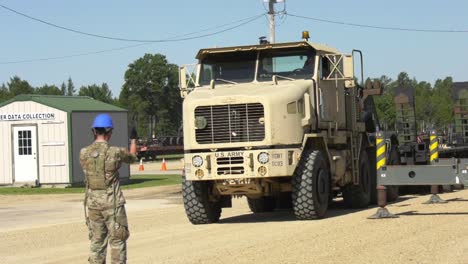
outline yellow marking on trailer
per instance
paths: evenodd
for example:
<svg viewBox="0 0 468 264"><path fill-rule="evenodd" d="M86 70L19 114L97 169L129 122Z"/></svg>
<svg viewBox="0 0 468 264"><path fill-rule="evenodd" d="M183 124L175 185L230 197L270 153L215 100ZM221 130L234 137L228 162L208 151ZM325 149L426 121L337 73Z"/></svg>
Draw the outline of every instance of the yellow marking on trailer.
<svg viewBox="0 0 468 264"><path fill-rule="evenodd" d="M383 154L384 154L386 149L385 146L383 146L378 149L376 154L377 156L378 157Z"/></svg>
<svg viewBox="0 0 468 264"><path fill-rule="evenodd" d="M377 138L376 140L376 144L379 145L383 140L383 138Z"/></svg>
<svg viewBox="0 0 468 264"><path fill-rule="evenodd" d="M430 145L430 151L432 151L438 148L438 143L436 142Z"/></svg>
<svg viewBox="0 0 468 264"><path fill-rule="evenodd" d="M430 156L430 161L432 161L438 159L438 152L434 153Z"/></svg>
<svg viewBox="0 0 468 264"><path fill-rule="evenodd" d="M381 167L385 166L386 162L386 158L383 158L377 162L377 169L378 171Z"/></svg>

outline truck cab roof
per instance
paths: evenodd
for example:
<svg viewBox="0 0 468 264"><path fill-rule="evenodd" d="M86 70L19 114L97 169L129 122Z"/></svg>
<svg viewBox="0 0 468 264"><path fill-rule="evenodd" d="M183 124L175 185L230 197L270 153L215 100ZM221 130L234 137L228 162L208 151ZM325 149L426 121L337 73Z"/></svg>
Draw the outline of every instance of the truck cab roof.
<svg viewBox="0 0 468 264"><path fill-rule="evenodd" d="M207 54L225 53L236 52L251 51L260 50L279 49L305 47L309 46L317 51L326 53L335 54L339 53L338 49L321 44L314 43L306 41L301 41L297 42L276 43L272 44L261 44L253 45L237 46L214 48L201 49L196 56L196 59L202 60Z"/></svg>

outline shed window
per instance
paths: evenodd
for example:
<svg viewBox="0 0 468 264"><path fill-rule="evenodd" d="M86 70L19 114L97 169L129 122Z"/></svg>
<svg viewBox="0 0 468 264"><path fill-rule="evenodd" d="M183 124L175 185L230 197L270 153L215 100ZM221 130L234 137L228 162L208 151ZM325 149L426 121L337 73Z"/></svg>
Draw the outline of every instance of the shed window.
<svg viewBox="0 0 468 264"><path fill-rule="evenodd" d="M32 155L32 146L31 131L29 130L22 130L18 131L18 151L19 155Z"/></svg>

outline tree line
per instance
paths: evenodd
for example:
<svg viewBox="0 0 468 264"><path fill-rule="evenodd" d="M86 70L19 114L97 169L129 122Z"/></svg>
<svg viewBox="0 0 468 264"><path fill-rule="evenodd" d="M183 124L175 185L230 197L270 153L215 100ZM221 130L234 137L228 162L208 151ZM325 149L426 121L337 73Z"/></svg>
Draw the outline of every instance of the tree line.
<svg viewBox="0 0 468 264"><path fill-rule="evenodd" d="M13 76L7 83L3 83L0 88L0 103L8 100L18 95L23 94L53 95L73 96L77 95L82 96L89 96L97 100L112 104L116 103L117 98L113 98L112 93L109 87L105 82L100 85L94 84L80 87L77 93L75 86L70 76L67 81L62 83L61 86L45 84L38 87L34 87L27 81L22 79L18 76Z"/></svg>
<svg viewBox="0 0 468 264"><path fill-rule="evenodd" d="M377 110L378 117L382 127L392 130L395 129L396 114L396 110L394 102L395 90L399 87L412 89L415 102L415 118L418 131L426 131L433 128L446 131L454 122L454 116L453 109L455 101L452 98L452 87L453 81L452 77L446 77L443 79L437 79L433 85L426 81L418 81L414 78L410 78L406 72L400 72L394 81L386 75L373 79L380 81L384 86L384 93L380 96L373 97Z"/></svg>
<svg viewBox="0 0 468 264"><path fill-rule="evenodd" d="M36 87L29 84L27 80L22 79L18 76L11 77L7 84L3 83L0 87L0 103L8 100L18 95L23 94L57 95L68 96L88 96L100 101L118 106L129 110L129 120L136 118L137 124L137 129L141 138L144 138L163 135L176 135L179 131L182 119L181 100L178 85L178 66L174 64L169 63L164 55L158 54L145 54L144 56L129 64L124 76L125 81L118 97L114 97L110 88L107 83L87 85L76 89L71 77L60 85L46 84Z"/></svg>

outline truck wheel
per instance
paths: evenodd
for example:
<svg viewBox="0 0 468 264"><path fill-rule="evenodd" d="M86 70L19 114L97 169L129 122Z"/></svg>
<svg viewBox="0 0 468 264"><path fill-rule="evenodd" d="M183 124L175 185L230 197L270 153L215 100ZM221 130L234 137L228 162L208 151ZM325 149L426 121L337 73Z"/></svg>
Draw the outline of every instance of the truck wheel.
<svg viewBox="0 0 468 264"><path fill-rule="evenodd" d="M304 220L323 218L327 210L330 193L330 177L328 167L323 155L320 151L305 151L302 156L298 166L296 169L292 178L292 203L294 213L297 219Z"/></svg>
<svg viewBox="0 0 468 264"><path fill-rule="evenodd" d="M362 151L360 157L360 169L359 173L360 173L359 185L350 184L346 186L343 191L343 198L346 206L352 208L362 208L366 207L370 204L371 198L371 191L372 187L371 172L369 166L369 160L366 152Z"/></svg>
<svg viewBox="0 0 468 264"><path fill-rule="evenodd" d="M196 225L199 224L206 224L218 222L221 214L221 206L219 203L210 201L209 198L210 186L209 182L187 181L185 175L182 178L182 192L185 211L188 218L191 223Z"/></svg>
<svg viewBox="0 0 468 264"><path fill-rule="evenodd" d="M276 201L275 201L274 197L268 196L270 197L262 197L258 199L247 198L249 207L250 209L253 213L270 212L274 210Z"/></svg>

